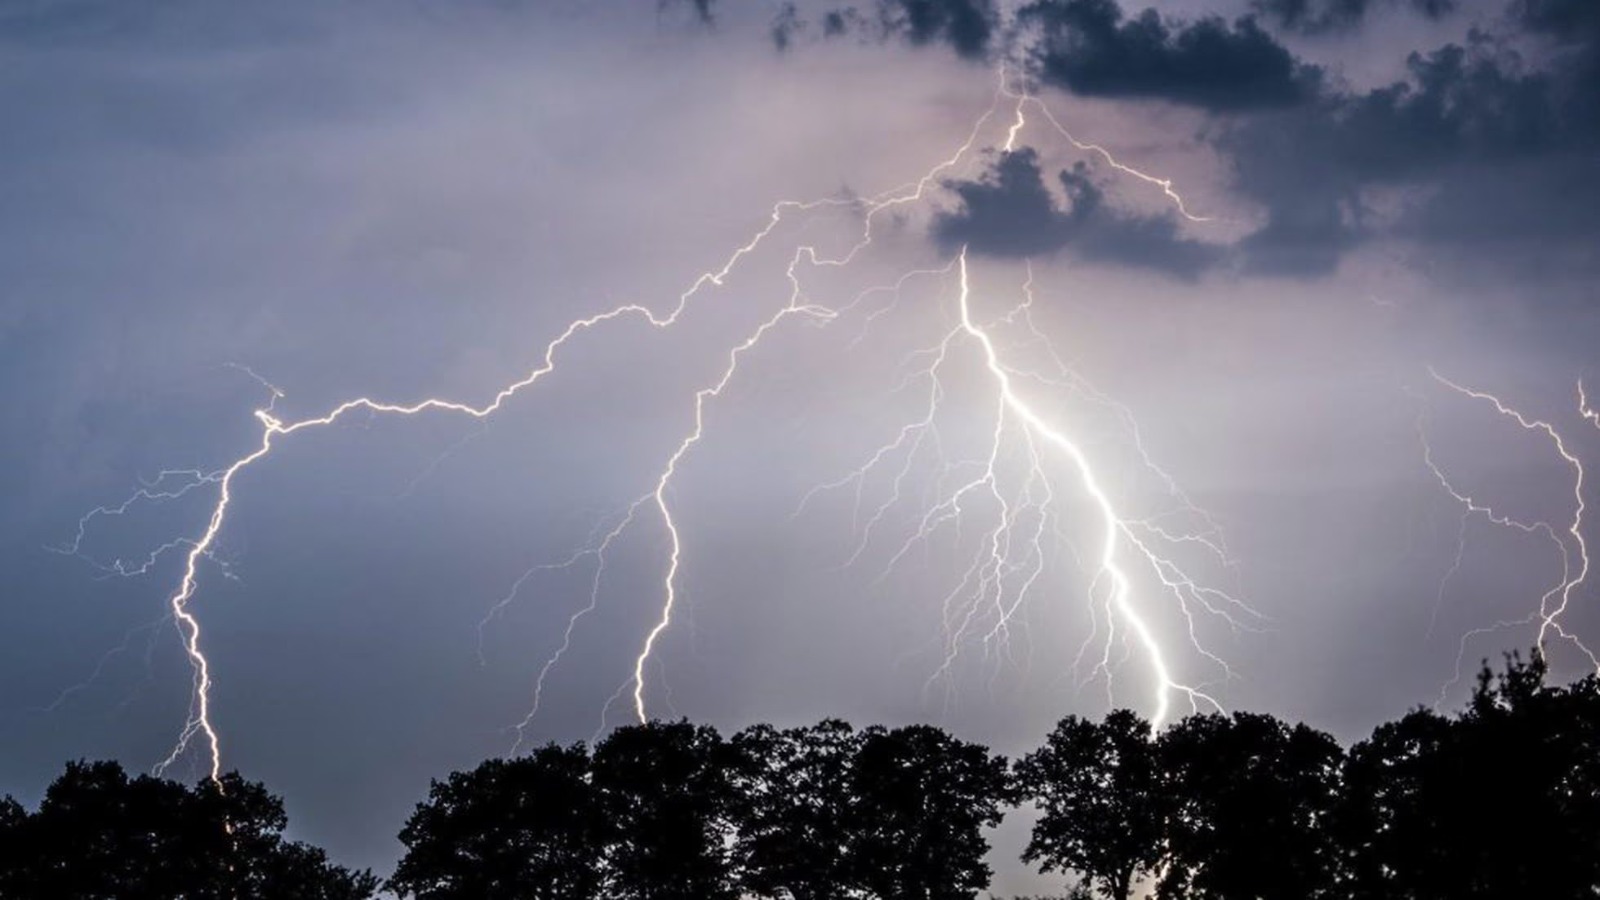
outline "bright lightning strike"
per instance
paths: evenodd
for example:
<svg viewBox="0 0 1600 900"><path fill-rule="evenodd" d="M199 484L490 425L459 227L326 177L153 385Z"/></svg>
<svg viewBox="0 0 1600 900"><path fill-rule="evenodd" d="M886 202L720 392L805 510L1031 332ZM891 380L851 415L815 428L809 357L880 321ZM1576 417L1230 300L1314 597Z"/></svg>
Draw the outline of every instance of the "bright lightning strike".
<svg viewBox="0 0 1600 900"><path fill-rule="evenodd" d="M898 453L907 461L895 480L895 493L862 527L863 547L897 501L914 457L938 440L934 420L946 402L942 370L957 354L976 349L995 399L990 450L978 473L929 510L907 546L945 524L973 517L962 505L986 492L1000 512L985 528L983 557L942 601L950 641L941 671L952 665L961 637L989 615L983 643L1004 645L1023 602L1043 588L1049 543L1065 539L1060 526L1070 495L1086 502L1097 539L1088 593L1103 607L1106 630L1097 671L1110 680L1117 635L1125 628L1151 673L1153 722L1168 720L1176 694L1194 707L1221 707L1204 686L1181 682L1172 653L1160 639L1155 603L1136 582L1146 580L1173 603L1195 652L1230 676L1226 662L1199 643L1196 612L1219 617L1235 628L1247 628L1261 618L1237 599L1189 574L1162 548L1195 545L1224 565L1230 565L1216 525L1184 497L1167 474L1153 465L1128 411L1096 392L1061 361L1033 320L1031 267L1024 302L991 324L976 317L965 250L948 268L907 272L890 291L895 293L911 278L957 276L956 323L926 358L927 417L909 424L852 477L858 486L879 463ZM789 256L787 301L726 350L719 374L693 393L691 425L653 479L653 484L597 542L560 563L528 570L491 610L490 617L506 607L534 572L594 561L587 605L569 617L560 646L538 671L531 710L517 727L519 742L537 712L549 673L571 646L574 630L599 604L608 556L621 536L647 515L658 522L668 541L659 613L646 634L623 687L639 720L647 719L647 669L681 602L680 574L688 547L672 502L673 485L687 456L705 439L710 406L738 374L742 360L791 318L826 325L866 303L870 290L835 308L810 300L801 270L843 269L873 244L875 222L886 213L927 201L964 165L971 163L991 121L1008 104L1013 115L1000 146L1012 152L1036 109L1054 134L1118 172L1158 188L1186 220L1200 222L1170 181L1126 165L1101 146L1076 139L1037 96L1012 90L1003 71L993 101L958 148L914 181L873 197L778 202L753 236L728 254L719 268L700 275L665 314L635 303L572 321L545 345L539 365L479 403L435 397L402 404L359 396L312 417L292 419L275 411L283 392L249 372L271 392L271 402L253 413L261 429L258 445L220 469L163 472L120 504L96 508L80 519L75 537L62 551L78 554L97 519L125 514L137 504L167 501L215 487L215 501L199 534L170 541L136 564L118 560L107 567L115 574L143 573L164 553L183 550L182 576L165 601L192 673L190 710L171 752L155 766L161 773L199 743L215 779L222 767L222 740L213 719L213 664L204 651L202 625L193 608L203 562L213 557L243 476L295 433L333 426L353 413L409 417L432 413L487 419L552 372L568 344L619 319L638 319L661 331L673 326L701 293L722 287L729 276L793 218L821 212L854 214L860 229L842 253L830 256L813 245L798 245ZM1124 515L1081 441L1059 424L1029 389L1065 389L1113 411L1132 436L1134 462L1161 480L1179 508L1141 519ZM1013 361L996 328L1023 332L1027 343L1043 346L1054 367L1037 373ZM1000 486L1015 437L1024 461L1020 493L1007 495ZM1077 484L1073 491L1053 471L1064 464ZM867 314L864 329L883 311Z"/></svg>
<svg viewBox="0 0 1600 900"><path fill-rule="evenodd" d="M1002 93L1017 102L1015 122L1008 132L1003 148L1007 153L1013 150L1019 135L1026 125L1025 108L1030 107L1037 109L1052 129L1078 151L1095 155L1114 170L1159 188L1185 219L1197 223L1214 222L1214 217L1196 215L1190 211L1183 197L1177 192L1171 179L1155 176L1121 162L1108 150L1101 145L1081 141L1057 119L1046 104L1036 96L1027 92L1015 92L1008 85L1005 73L1002 73Z"/></svg>
<svg viewBox="0 0 1600 900"><path fill-rule="evenodd" d="M1098 561L1098 573L1110 583L1108 603L1133 632L1145 652L1157 685L1152 725L1157 728L1166 720L1170 711L1170 693L1175 691L1183 692L1193 702L1202 701L1218 709L1221 704L1201 690L1175 681L1162 647L1134 601L1132 583L1121 562L1124 538L1139 548L1152 567L1160 571L1165 563L1128 534L1129 526L1118 514L1082 449L1063 432L1052 426L1015 390L1011 374L1002 363L991 336L975 323L972 316L966 255L964 249L960 258L960 291L959 304L962 329L978 341L983 350L985 365L993 376L1006 411L1015 416L1035 435L1069 458L1081 478L1083 491L1091 500L1100 518L1103 534Z"/></svg>
<svg viewBox="0 0 1600 900"><path fill-rule="evenodd" d="M1460 678L1467 644L1474 637L1504 628L1537 623L1537 648L1542 654L1554 638L1567 641L1584 654L1596 671L1600 673L1600 658L1562 624L1562 618L1569 608L1575 592L1589 576L1590 558L1583 529L1585 510L1585 472L1581 459L1570 449L1568 440L1548 421L1528 417L1494 394L1461 385L1429 367L1429 374L1437 383L1469 399L1485 403L1525 431L1543 435L1572 474L1571 517L1564 527L1541 521L1524 521L1498 511L1493 505L1457 488L1434 459L1434 452L1425 431L1419 427L1425 464L1441 486L1463 508L1463 524L1452 565L1445 575L1445 581L1459 569L1465 550L1465 525L1469 517L1478 515L1494 525L1544 537L1554 544L1561 558L1561 578L1541 595L1537 608L1525 618L1470 630L1462 637L1453 678L1441 688L1440 701ZM1579 414L1600 426L1600 420L1589 406L1581 381L1577 387ZM1442 581L1439 594L1442 600L1444 586Z"/></svg>

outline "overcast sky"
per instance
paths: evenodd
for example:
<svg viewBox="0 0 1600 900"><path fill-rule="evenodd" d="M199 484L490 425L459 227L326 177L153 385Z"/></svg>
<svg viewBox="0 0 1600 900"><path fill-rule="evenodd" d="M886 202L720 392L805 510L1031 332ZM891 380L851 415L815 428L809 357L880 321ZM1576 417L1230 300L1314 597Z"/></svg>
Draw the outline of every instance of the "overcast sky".
<svg viewBox="0 0 1600 900"><path fill-rule="evenodd" d="M1415 704L1463 700L1456 667L1534 643L1542 595L1570 584L1562 629L1600 646L1600 577L1581 583L1575 471L1551 439L1429 375L1489 393L1553 428L1574 460L1600 467L1600 422L1580 414L1579 379L1600 396L1600 5L1586 0L1169 0L1148 9L1107 0L862 0L857 4L558 2L212 4L0 1L0 538L0 789L31 803L67 758L115 757L142 771L168 756L189 714L192 676L167 604L219 498L215 474L261 445L261 407L292 423L361 396L404 404L439 396L480 407L533 370L572 321L634 303L663 318L709 272L668 328L628 313L572 335L549 373L485 417L365 413L285 436L240 474L190 607L203 624L223 763L285 795L296 832L349 863L387 869L400 850L393 836L430 779L529 742L582 740L631 719L634 661L660 617L672 544L653 491L734 357L738 364L661 493L681 539L674 614L644 669L647 712L716 724L931 721L1012 754L1027 751L1062 714L1191 707L1179 685L1203 690L1225 708L1264 710L1354 739ZM1110 508L1129 607L1100 565ZM1593 668L1576 645L1549 645L1561 678ZM207 771L203 741L167 772L188 779ZM1527 532L1470 512L1450 489L1528 526ZM1131 615L1147 628L1174 685L1163 685ZM1038 884L1002 860L999 893ZM979 332L1009 379L1009 408Z"/></svg>

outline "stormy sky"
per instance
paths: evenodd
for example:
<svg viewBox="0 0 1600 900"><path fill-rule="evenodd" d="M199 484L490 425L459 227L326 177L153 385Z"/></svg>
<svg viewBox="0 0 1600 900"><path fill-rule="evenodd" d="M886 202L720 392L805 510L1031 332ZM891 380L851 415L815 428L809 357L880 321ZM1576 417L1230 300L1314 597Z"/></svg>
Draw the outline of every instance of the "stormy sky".
<svg viewBox="0 0 1600 900"><path fill-rule="evenodd" d="M191 674L166 604L218 498L214 480L165 502L120 503L217 473L261 444L260 408L296 422L358 396L403 403L441 396L480 406L533 369L571 321L633 303L666 316L701 277L765 234L664 329L629 314L573 336L549 373L489 416L354 414L286 437L239 476L191 607L203 624L224 763L284 794L296 833L347 863L387 870L399 849L393 835L431 778L510 750L553 654L526 740L579 740L630 719L633 661L659 614L671 543L649 496L741 343L788 304L807 304L743 353L664 492L680 534L679 604L645 668L649 712L716 724L931 721L1012 754L1030 749L1062 714L1152 708L1149 654L1107 605L1097 510L1078 471L1030 440L961 324L957 260L967 260L972 319L990 329L1026 403L1078 444L1133 534L1173 536L1169 557L1207 588L1189 596L1192 627L1157 570L1126 556L1136 597L1175 677L1225 705L1300 719L1349 740L1419 703L1462 701L1456 667L1532 644L1541 597L1581 570L1576 505L1598 500L1549 439L1434 379L1431 370L1550 424L1579 462L1600 467L1600 422L1580 415L1579 379L1600 396L1600 7L1590 0L1044 0L864 0L842 3L408 2L236 4L0 1L0 527L0 789L31 803L66 758L114 757L142 770L165 758L189 714ZM1599 577L1573 586L1561 626L1600 643ZM982 555L1006 512L1018 513L1003 573L986 582ZM1501 527L1451 496L1428 461L1463 495L1534 530ZM1559 677L1591 666L1576 646L1549 646ZM592 551L634 509L596 581ZM1039 885L1001 858L999 893ZM191 750L168 774L199 777L205 754ZM996 477L945 506L994 459Z"/></svg>

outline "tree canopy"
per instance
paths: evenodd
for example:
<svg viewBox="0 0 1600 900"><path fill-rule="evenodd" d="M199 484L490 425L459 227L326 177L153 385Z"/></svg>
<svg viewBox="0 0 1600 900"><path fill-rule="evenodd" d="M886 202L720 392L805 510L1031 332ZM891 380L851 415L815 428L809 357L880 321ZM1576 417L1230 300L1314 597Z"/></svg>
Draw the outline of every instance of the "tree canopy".
<svg viewBox="0 0 1600 900"><path fill-rule="evenodd" d="M1071 715L1061 721L1041 748L1025 756L1016 766L1021 791L1039 805L1042 811L1022 860L1042 863L1043 871L1077 871L1115 900L1129 898L1136 876L1153 872L1162 859L1162 842L1169 804L1150 724L1129 710L1117 710L1098 723Z"/></svg>
<svg viewBox="0 0 1600 900"><path fill-rule="evenodd" d="M738 733L731 742L735 757L737 843L734 851L744 864L743 887L756 896L775 897L785 893L797 900L831 900L846 895L854 881L852 867L860 858L853 844L852 823L858 820L855 801L851 788L851 774L863 736L842 720L826 720L812 727L781 730L762 724Z"/></svg>
<svg viewBox="0 0 1600 900"><path fill-rule="evenodd" d="M609 820L589 779L589 756L582 744L567 748L549 745L521 758L488 760L470 772L453 772L445 782L433 782L427 801L419 805L398 836L407 849L388 885L401 894L434 900L579 900L596 896L601 885L601 855L610 835Z"/></svg>
<svg viewBox="0 0 1600 900"><path fill-rule="evenodd" d="M380 881L366 871L352 872L329 862L321 849L282 839L287 820L281 801L259 785L229 773L217 781L203 780L192 787L149 776L129 777L116 762L74 762L48 787L38 809L30 813L8 798L0 806L0 897L21 900L122 900L126 898L188 898L192 900L279 900L290 897L312 900L359 900L374 896Z"/></svg>
<svg viewBox="0 0 1600 900"><path fill-rule="evenodd" d="M1012 797L1007 762L980 745L961 741L932 726L911 726L892 730L867 728L849 775L854 814L848 843L853 885L861 896L892 900L966 900L988 885L991 871L983 859L989 848L982 829L998 825Z"/></svg>
<svg viewBox="0 0 1600 900"><path fill-rule="evenodd" d="M1536 654L1530 663L1512 657L1498 676L1484 668L1468 709L1453 720L1422 709L1376 729L1371 738L1353 747L1346 770L1344 800L1339 830L1346 857L1350 893L1372 898L1481 898L1515 896L1600 897L1600 680L1593 675L1566 687L1546 685L1544 661Z"/></svg>
<svg viewBox="0 0 1600 900"><path fill-rule="evenodd" d="M434 782L399 834L405 853L385 887L399 897L447 900L973 900L990 885L988 832L1011 807L1029 803L1039 811L1022 859L1066 878L1065 898L1124 900L1151 891L1162 900L1449 900L1600 897L1600 675L1552 686L1538 654L1482 673L1468 706L1451 716L1421 708L1380 726L1346 752L1329 734L1258 713L1193 715L1157 733L1132 711L1113 711L1098 722L1070 715L1013 766L987 748L928 725L856 728L837 719L785 730L758 724L725 739L715 729L679 720L618 728L595 746L550 744L513 759L494 759ZM283 839L287 819L280 799L235 774L189 786L150 776L131 777L114 762L72 762L45 792L36 810L0 797L0 900L361 900L375 896L380 879L333 864L319 848Z"/></svg>

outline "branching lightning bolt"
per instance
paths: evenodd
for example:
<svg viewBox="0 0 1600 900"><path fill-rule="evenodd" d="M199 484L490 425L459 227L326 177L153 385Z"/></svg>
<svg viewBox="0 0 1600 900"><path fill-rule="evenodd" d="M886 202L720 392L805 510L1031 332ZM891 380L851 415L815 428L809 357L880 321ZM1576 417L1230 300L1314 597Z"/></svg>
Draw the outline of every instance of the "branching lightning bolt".
<svg viewBox="0 0 1600 900"><path fill-rule="evenodd" d="M1139 565L1175 601L1197 651L1231 675L1221 658L1201 647L1194 628L1196 607L1243 628L1261 618L1229 594L1203 585L1155 547L1193 543L1227 564L1226 550L1215 524L1184 497L1166 473L1153 466L1128 411L1095 392L1057 357L1032 318L1031 268L1024 301L996 325L1025 331L1029 341L1046 347L1054 372L1030 376L1007 360L1008 349L974 313L965 250L948 268L909 271L889 292L915 277L958 276L957 323L927 354L928 418L908 424L854 476L858 486L868 471L900 452L907 462L895 480L897 499L913 458L939 440L933 419L945 398L939 370L962 345L978 350L996 397L992 451L978 478L958 488L924 517L919 534L962 517L962 498L987 489L1002 511L986 532L987 560L968 574L993 613L984 641L1005 643L1014 614L1041 582L1048 539L1059 533L1061 491L1047 470L1065 459L1091 509L1099 532L1090 589L1105 605L1107 626L1120 621L1140 648L1156 685L1152 699L1156 724L1169 718L1172 695L1181 694L1195 707L1219 704L1203 687L1181 683L1137 592L1129 561ZM221 469L165 471L120 504L95 508L79 520L76 535L62 551L82 555L86 535L99 518L123 515L137 504L174 500L213 487L216 497L200 533L165 543L138 565L116 561L104 567L114 574L144 573L165 553L184 550L181 579L165 601L192 673L190 709L175 744L155 768L164 772L196 744L202 744L212 778L220 777L222 742L213 718L213 666L203 650L202 624L193 609L203 561L213 558L241 477L293 434L331 426L355 413L406 417L437 413L484 420L555 370L559 354L582 335L623 319L635 319L663 331L676 323L700 293L718 287L790 218L823 209L858 215L861 230L845 251L831 257L814 246L799 246L788 259L788 301L727 350L720 374L694 392L691 426L660 469L651 486L599 540L560 563L528 570L489 612L490 618L510 603L533 572L594 561L588 604L569 617L560 648L538 669L531 710L517 727L518 742L536 714L551 670L568 650L580 621L598 605L607 559L617 540L647 512L660 523L668 541L659 614L645 635L624 690L630 690L634 715L647 718L647 668L681 601L685 542L671 501L682 462L705 437L709 409L738 373L742 359L792 317L825 324L858 307L872 290L834 308L811 301L802 283L801 270L846 267L873 242L874 224L884 212L927 200L959 167L971 161L989 123L1006 103L1015 112L1001 149L1012 151L1036 109L1057 135L1124 175L1161 189L1183 217L1194 222L1210 221L1191 212L1170 181L1123 164L1103 147L1074 138L1039 97L1010 89L1004 71L992 102L957 149L914 181L876 196L778 202L757 232L727 256L719 268L701 274L664 314L636 302L572 321L545 345L539 364L480 403L436 397L401 404L359 396L317 415L293 420L276 412L284 392L245 369L271 392L271 402L253 413L261 428L259 444ZM1047 389L1065 387L1109 408L1130 428L1138 460L1181 500L1181 515L1199 527L1171 523L1161 515L1137 520L1121 514L1082 445L1047 416L1019 382L1030 380ZM1018 503L998 492L1002 445L1011 433L1020 434L1027 471ZM944 600L945 621L953 636L944 666L950 665L959 636L977 622L977 603L957 610L962 584ZM890 499L862 527L864 543L896 500ZM1100 664L1109 681L1114 642L1108 630ZM867 328L882 309L865 316Z"/></svg>
<svg viewBox="0 0 1600 900"><path fill-rule="evenodd" d="M1132 583L1121 563L1121 546L1124 539L1138 547L1150 564L1160 572L1165 563L1131 536L1128 525L1117 512L1083 450L1063 432L1052 426L1015 390L1011 374L1003 364L990 335L976 324L972 316L966 255L964 250L960 258L960 312L962 329L982 346L985 364L996 382L1005 410L1019 419L1035 435L1068 457L1080 476L1083 490L1096 508L1104 530L1098 562L1098 573L1111 583L1107 602L1133 632L1144 650L1157 684L1152 724L1158 727L1166 720L1170 711L1170 692L1183 692L1193 702L1203 701L1219 710L1221 704L1201 690L1175 681L1162 647L1132 599Z"/></svg>
<svg viewBox="0 0 1600 900"><path fill-rule="evenodd" d="M1190 211L1184 199L1176 190L1171 179L1155 176L1121 162L1108 150L1101 145L1081 141L1057 119L1043 100L1028 92L1015 92L1009 86L1007 77L1002 73L1002 90L1005 95L1017 101L1015 122L1009 131L1003 149L1008 152L1012 151L1019 136L1026 124L1025 107L1037 108L1053 130L1079 151L1092 154L1117 171L1159 188L1182 216L1191 222L1202 223L1215 221L1214 217L1196 215Z"/></svg>
<svg viewBox="0 0 1600 900"><path fill-rule="evenodd" d="M1571 519L1563 528L1544 521L1525 521L1499 512L1491 505L1457 488L1436 462L1425 430L1419 425L1425 464L1441 486L1463 509L1463 525L1453 563L1445 576L1446 580L1459 568L1465 549L1465 523L1472 515L1480 516L1492 524L1530 534L1542 534L1556 546L1561 559L1561 578L1540 597L1537 609L1522 619L1503 621L1468 631L1460 641L1453 678L1441 688L1440 703L1461 677L1467 645L1472 638L1505 628L1538 623L1536 647L1542 654L1554 636L1573 644L1600 673L1600 660L1581 639L1563 626L1562 618L1570 606L1575 591L1586 581L1591 563L1583 529L1585 510L1585 472L1581 459L1569 448L1569 443L1551 422L1526 416L1494 394L1461 385L1429 367L1429 374L1437 383L1465 397L1491 405L1499 415L1511 419L1523 430L1544 435L1562 461L1573 472ZM1581 381L1577 387L1579 415L1600 426L1600 417L1590 408ZM1441 582L1440 597L1445 587Z"/></svg>

